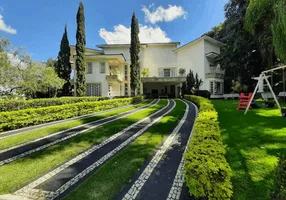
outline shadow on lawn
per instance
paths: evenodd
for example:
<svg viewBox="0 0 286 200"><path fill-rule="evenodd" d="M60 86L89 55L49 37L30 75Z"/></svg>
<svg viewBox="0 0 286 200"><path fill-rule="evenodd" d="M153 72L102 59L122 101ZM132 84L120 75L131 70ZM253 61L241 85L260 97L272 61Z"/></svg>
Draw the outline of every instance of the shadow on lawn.
<svg viewBox="0 0 286 200"><path fill-rule="evenodd" d="M234 195L234 199L269 199L269 195L273 184L273 178L278 155L286 155L286 119L276 115L262 115L258 112L264 112L263 109L251 110L245 116L243 111L236 111L237 101L213 101L214 104L219 114L219 118L221 130L224 142L228 146L227 151L227 159L229 162L234 173L233 177ZM265 109L265 112L271 112L269 109Z"/></svg>

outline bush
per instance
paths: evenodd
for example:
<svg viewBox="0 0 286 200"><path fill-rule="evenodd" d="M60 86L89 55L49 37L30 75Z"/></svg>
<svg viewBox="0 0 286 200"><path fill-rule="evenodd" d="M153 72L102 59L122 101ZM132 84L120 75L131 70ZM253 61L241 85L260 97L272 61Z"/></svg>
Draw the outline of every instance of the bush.
<svg viewBox="0 0 286 200"><path fill-rule="evenodd" d="M285 157L281 157L279 160L277 167L275 178L274 186L274 190L272 193L272 199L275 200L285 200L286 198L286 159Z"/></svg>
<svg viewBox="0 0 286 200"><path fill-rule="evenodd" d="M98 101L96 102L82 102L73 104L69 104L57 106L52 106L40 108L33 108L22 110L16 111L4 112L0 113L0 132L29 126L34 125L41 124L53 121L71 118L74 117L92 113L100 111L118 107L126 105L133 103L139 102L144 98L138 95L138 97L119 99Z"/></svg>
<svg viewBox="0 0 286 200"><path fill-rule="evenodd" d="M8 100L0 101L0 110L1 112L19 110L31 108L37 108L44 107L61 105L68 104L72 104L82 102L90 102L103 100L107 100L109 98L107 97L63 97L59 98L36 99L28 100Z"/></svg>
<svg viewBox="0 0 286 200"><path fill-rule="evenodd" d="M230 199L232 195L231 172L230 167L225 158L225 147L222 142L220 132L217 113L210 101L202 97L190 95L185 95L184 98L193 102L198 106L200 111L196 120L192 137L188 146L188 149L184 156L186 160L184 170L185 168L186 183L189 188L189 193L196 198L200 198L213 200Z"/></svg>
<svg viewBox="0 0 286 200"><path fill-rule="evenodd" d="M210 98L211 94L208 90L197 90L195 95L207 98L208 100Z"/></svg>

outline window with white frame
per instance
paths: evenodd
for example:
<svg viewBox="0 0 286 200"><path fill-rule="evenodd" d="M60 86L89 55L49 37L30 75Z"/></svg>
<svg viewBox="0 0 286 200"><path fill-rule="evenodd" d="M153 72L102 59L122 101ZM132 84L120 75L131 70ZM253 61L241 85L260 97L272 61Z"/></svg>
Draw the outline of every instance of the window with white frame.
<svg viewBox="0 0 286 200"><path fill-rule="evenodd" d="M224 90L224 86L223 82L211 81L210 84L210 90L211 94L223 94Z"/></svg>
<svg viewBox="0 0 286 200"><path fill-rule="evenodd" d="M88 63L87 64L87 74L92 74L92 63L90 62Z"/></svg>
<svg viewBox="0 0 286 200"><path fill-rule="evenodd" d="M214 82L212 80L210 83L210 90L211 94L214 94Z"/></svg>
<svg viewBox="0 0 286 200"><path fill-rule="evenodd" d="M171 73L170 74L170 69L164 69L164 77L170 77Z"/></svg>
<svg viewBox="0 0 286 200"><path fill-rule="evenodd" d="M126 80L128 80L128 65L125 65L124 69L125 79Z"/></svg>
<svg viewBox="0 0 286 200"><path fill-rule="evenodd" d="M101 96L101 84L99 83L87 83L87 96Z"/></svg>
<svg viewBox="0 0 286 200"><path fill-rule="evenodd" d="M105 62L100 62L100 72L101 74L105 74L106 72Z"/></svg>
<svg viewBox="0 0 286 200"><path fill-rule="evenodd" d="M128 96L128 85L129 84L125 83L125 96Z"/></svg>

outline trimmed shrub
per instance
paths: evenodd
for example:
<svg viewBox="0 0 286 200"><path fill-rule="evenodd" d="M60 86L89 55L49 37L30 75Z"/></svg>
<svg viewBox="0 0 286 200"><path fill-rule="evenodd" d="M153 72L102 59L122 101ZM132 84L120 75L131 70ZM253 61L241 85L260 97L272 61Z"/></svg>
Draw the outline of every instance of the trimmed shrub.
<svg viewBox="0 0 286 200"><path fill-rule="evenodd" d="M207 90L197 90L195 93L195 95L207 98L209 99L211 95L211 93Z"/></svg>
<svg viewBox="0 0 286 200"><path fill-rule="evenodd" d="M198 106L200 111L196 120L192 137L188 145L188 149L184 156L186 160L184 168L185 170L186 183L189 188L189 193L196 198L199 198L213 200L230 199L232 195L231 173L232 174L230 167L225 158L225 147L222 142L219 126L217 113L210 101L205 98L191 95L185 95L184 98L193 102Z"/></svg>
<svg viewBox="0 0 286 200"><path fill-rule="evenodd" d="M52 106L40 108L32 108L23 110L6 112L0 112L0 132L29 126L34 125L41 124L53 121L71 118L74 117L92 113L100 111L118 107L123 106L130 104L139 102L143 100L143 96L138 96L138 97L119 99L98 101L94 102L82 102L73 104L69 104L57 106Z"/></svg>
<svg viewBox="0 0 286 200"><path fill-rule="evenodd" d="M1 112L19 110L31 108L37 108L44 107L61 105L68 104L72 104L82 102L91 102L110 99L107 97L62 97L60 98L45 98L41 99L23 100L8 100L0 101L0 110Z"/></svg>
<svg viewBox="0 0 286 200"><path fill-rule="evenodd" d="M274 189L271 196L273 200L285 200L286 198L286 157L282 156L284 157L280 157L279 160L276 171L275 179L274 184Z"/></svg>

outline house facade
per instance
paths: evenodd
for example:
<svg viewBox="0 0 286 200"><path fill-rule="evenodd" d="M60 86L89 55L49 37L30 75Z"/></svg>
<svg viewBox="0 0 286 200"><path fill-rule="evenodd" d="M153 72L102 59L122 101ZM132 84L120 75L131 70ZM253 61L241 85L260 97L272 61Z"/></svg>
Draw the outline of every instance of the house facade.
<svg viewBox="0 0 286 200"><path fill-rule="evenodd" d="M160 43L152 43L140 44L140 70L149 72L144 75L141 72L140 94L154 97L161 96L178 97L182 83L186 81L186 75L191 69L194 73L198 73L199 78L204 82L199 89L211 91L211 98L218 98L222 97L224 80L224 70L221 69L219 64L216 64L215 59L220 53L220 48L225 45L216 40L207 36L203 36L180 47L180 42ZM129 44L105 44L96 46L101 50L91 49L86 49L86 74L87 96L130 96L131 92L130 85L130 61ZM76 54L74 46L71 46L71 60L75 63ZM180 69L185 69L186 73L180 73ZM73 69L76 69L73 63Z"/></svg>

